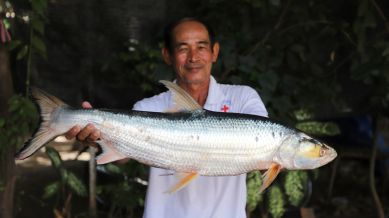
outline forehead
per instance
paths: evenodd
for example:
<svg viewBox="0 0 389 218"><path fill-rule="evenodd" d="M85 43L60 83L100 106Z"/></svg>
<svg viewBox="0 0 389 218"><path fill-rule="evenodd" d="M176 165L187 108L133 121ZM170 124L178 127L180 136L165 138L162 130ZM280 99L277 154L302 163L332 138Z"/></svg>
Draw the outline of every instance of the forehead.
<svg viewBox="0 0 389 218"><path fill-rule="evenodd" d="M173 30L173 38L175 43L185 42L194 41L192 40L199 41L210 41L208 32L205 26L202 24L198 22L194 21L186 21L177 25Z"/></svg>

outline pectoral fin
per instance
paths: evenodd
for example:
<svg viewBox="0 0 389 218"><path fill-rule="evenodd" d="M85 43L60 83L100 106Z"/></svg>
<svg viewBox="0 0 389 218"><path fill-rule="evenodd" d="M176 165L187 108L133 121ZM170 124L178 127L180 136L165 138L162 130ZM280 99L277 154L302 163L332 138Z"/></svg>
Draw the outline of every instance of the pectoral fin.
<svg viewBox="0 0 389 218"><path fill-rule="evenodd" d="M282 167L278 164L272 163L268 170L263 174L262 179L262 185L259 191L261 193L272 183L279 173Z"/></svg>
<svg viewBox="0 0 389 218"><path fill-rule="evenodd" d="M192 181L198 177L199 175L199 174L194 172L192 173L179 173L181 174L181 178L178 183L177 183L164 193L173 193L183 188L187 185Z"/></svg>

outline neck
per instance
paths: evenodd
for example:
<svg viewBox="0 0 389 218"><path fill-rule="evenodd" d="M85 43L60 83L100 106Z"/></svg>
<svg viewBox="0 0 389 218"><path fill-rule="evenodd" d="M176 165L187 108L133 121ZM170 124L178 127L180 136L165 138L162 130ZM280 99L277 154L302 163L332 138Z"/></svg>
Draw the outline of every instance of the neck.
<svg viewBox="0 0 389 218"><path fill-rule="evenodd" d="M209 85L209 81L205 83L186 83L181 81L177 81L178 85L188 93L199 105L203 107L204 106L208 95Z"/></svg>

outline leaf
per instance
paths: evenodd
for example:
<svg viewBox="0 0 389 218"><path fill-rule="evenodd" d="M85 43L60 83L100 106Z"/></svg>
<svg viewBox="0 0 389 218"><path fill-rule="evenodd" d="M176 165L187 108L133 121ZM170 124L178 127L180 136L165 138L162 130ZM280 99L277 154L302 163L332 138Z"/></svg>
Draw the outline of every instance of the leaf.
<svg viewBox="0 0 389 218"><path fill-rule="evenodd" d="M18 59L16 60L20 60L25 57L28 51L28 46L27 45L23 46L23 47L18 53L16 58Z"/></svg>
<svg viewBox="0 0 389 218"><path fill-rule="evenodd" d="M58 168L62 167L62 165L63 163L61 158L58 152L54 148L50 147L46 147L46 153L50 159L54 167L58 169Z"/></svg>
<svg viewBox="0 0 389 218"><path fill-rule="evenodd" d="M57 182L52 183L48 185L44 188L44 192L43 197L45 199L52 197L52 196L60 191L60 182L57 181Z"/></svg>
<svg viewBox="0 0 389 218"><path fill-rule="evenodd" d="M46 46L42 40L39 36L33 35L32 40L31 38L31 42L32 46L41 52L46 53Z"/></svg>
<svg viewBox="0 0 389 218"><path fill-rule="evenodd" d="M45 6L43 2L39 0L31 0L31 4L33 11L42 16L44 16L44 14Z"/></svg>
<svg viewBox="0 0 389 218"><path fill-rule="evenodd" d="M69 175L68 176L66 182L69 187L78 195L81 196L85 196L87 195L87 191L85 186L82 182L76 175L71 172L67 174Z"/></svg>
<svg viewBox="0 0 389 218"><path fill-rule="evenodd" d="M250 211L254 211L258 204L263 200L262 196L263 195L259 193L260 188L262 184L261 174L257 171L255 171L247 174L247 209Z"/></svg>
<svg viewBox="0 0 389 218"><path fill-rule="evenodd" d="M286 195L287 195L289 202L294 206L299 206L299 204L302 200L304 197L304 188L306 185L308 176L306 171L290 171L286 174L284 186Z"/></svg>
<svg viewBox="0 0 389 218"><path fill-rule="evenodd" d="M313 113L306 109L298 109L300 110L295 110L293 113L295 118L299 121L308 120L313 118Z"/></svg>
<svg viewBox="0 0 389 218"><path fill-rule="evenodd" d="M62 181L66 181L68 178L69 173L68 170L64 169L66 168L61 167L60 169L60 173Z"/></svg>
<svg viewBox="0 0 389 218"><path fill-rule="evenodd" d="M112 173L121 174L122 172L122 170L117 165L110 163L111 164L106 164L105 166L106 170Z"/></svg>
<svg viewBox="0 0 389 218"><path fill-rule="evenodd" d="M0 118L0 128L2 128L5 124L5 120L2 118Z"/></svg>
<svg viewBox="0 0 389 218"><path fill-rule="evenodd" d="M4 25L6 29L9 29L11 26L11 21L10 23L9 19L4 19L2 20Z"/></svg>
<svg viewBox="0 0 389 218"><path fill-rule="evenodd" d="M340 130L337 124L333 122L321 122L313 121L309 121L307 122L303 122L296 124L296 128L310 134L318 136L332 136L340 134Z"/></svg>
<svg viewBox="0 0 389 218"><path fill-rule="evenodd" d="M285 203L282 192L279 186L275 185L274 185L270 187L269 192L269 203L268 201L269 211L273 218L281 218L285 212Z"/></svg>
<svg viewBox="0 0 389 218"><path fill-rule="evenodd" d="M43 35L44 33L44 24L42 20L40 19L34 18L36 19L32 19L31 24L33 29L37 31L38 32Z"/></svg>

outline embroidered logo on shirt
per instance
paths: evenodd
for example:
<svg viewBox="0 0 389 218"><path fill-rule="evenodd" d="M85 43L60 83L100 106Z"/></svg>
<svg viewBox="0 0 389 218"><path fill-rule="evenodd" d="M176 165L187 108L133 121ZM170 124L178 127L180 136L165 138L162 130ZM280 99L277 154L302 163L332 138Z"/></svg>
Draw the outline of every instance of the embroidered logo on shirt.
<svg viewBox="0 0 389 218"><path fill-rule="evenodd" d="M229 112L231 105L231 101L227 100L228 101L223 101L222 105L221 109L220 107L221 112Z"/></svg>

